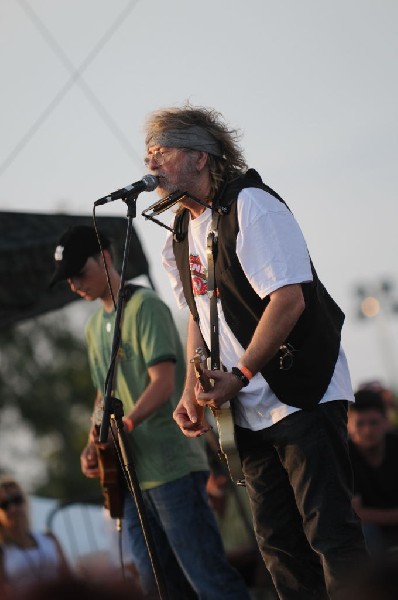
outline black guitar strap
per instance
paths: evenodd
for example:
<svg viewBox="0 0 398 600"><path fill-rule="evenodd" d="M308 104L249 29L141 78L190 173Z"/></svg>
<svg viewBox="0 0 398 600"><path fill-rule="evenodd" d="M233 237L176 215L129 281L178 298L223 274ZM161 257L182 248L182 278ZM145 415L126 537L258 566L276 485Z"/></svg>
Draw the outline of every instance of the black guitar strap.
<svg viewBox="0 0 398 600"><path fill-rule="evenodd" d="M209 232L207 238L207 245L206 250L208 266L208 281L207 292L210 302L210 356L211 370L219 370L221 366L220 363L219 336L218 321L217 298L217 291L215 275L215 261L217 256L218 240L218 227L220 215L213 210L212 216L212 220Z"/></svg>
<svg viewBox="0 0 398 600"><path fill-rule="evenodd" d="M210 370L219 370L223 368L220 359L218 318L217 301L217 290L215 274L215 262L217 257L218 241L218 228L220 216L219 212L213 211L211 224L207 238L206 252L208 265L208 294L210 301ZM242 504L236 490L231 475L230 480L230 488L235 497L240 512L243 520L252 536L253 531L249 524ZM233 416L234 411L234 399L230 399L230 409ZM239 485L245 486L244 479L235 482ZM220 455L224 454L222 450Z"/></svg>
<svg viewBox="0 0 398 600"><path fill-rule="evenodd" d="M131 298L137 290L143 287L143 286L131 283L127 283L124 287L125 293L125 301L127 301L131 299Z"/></svg>

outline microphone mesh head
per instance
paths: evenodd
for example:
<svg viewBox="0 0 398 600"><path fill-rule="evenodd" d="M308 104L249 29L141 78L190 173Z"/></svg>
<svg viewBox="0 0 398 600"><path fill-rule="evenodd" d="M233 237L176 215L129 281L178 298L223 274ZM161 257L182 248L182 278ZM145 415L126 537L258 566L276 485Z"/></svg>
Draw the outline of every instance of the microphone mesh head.
<svg viewBox="0 0 398 600"><path fill-rule="evenodd" d="M159 183L158 177L155 176L150 174L146 174L142 179L146 186L146 191L150 192L154 190L155 190Z"/></svg>

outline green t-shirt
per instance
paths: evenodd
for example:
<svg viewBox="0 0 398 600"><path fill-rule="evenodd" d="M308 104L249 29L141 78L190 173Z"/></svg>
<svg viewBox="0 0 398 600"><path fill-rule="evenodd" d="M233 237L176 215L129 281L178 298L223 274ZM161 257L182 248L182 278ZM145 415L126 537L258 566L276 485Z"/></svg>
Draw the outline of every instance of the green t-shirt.
<svg viewBox="0 0 398 600"><path fill-rule="evenodd" d="M208 464L203 439L190 439L183 435L171 415L181 395L185 373L183 353L180 339L169 309L153 290L146 288L139 288L125 305L122 317L122 336L115 376L114 395L123 402L124 411L127 415L149 383L147 368L165 360L171 360L176 363L174 392L168 401L134 429L129 435L132 448L132 457L142 489L148 489L176 479L194 471L208 470ZM105 380L109 366L116 312L106 313L102 307L91 316L86 326L86 335L90 367L94 385L104 395Z"/></svg>

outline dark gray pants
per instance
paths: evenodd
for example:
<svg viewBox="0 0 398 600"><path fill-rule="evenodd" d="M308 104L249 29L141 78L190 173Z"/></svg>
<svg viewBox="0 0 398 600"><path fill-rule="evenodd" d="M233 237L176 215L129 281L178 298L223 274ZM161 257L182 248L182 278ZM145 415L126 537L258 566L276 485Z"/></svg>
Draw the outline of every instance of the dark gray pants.
<svg viewBox="0 0 398 600"><path fill-rule="evenodd" d="M354 569L362 567L367 558L360 522L351 507L352 483L352 474L347 445L347 402L341 400L324 403L311 410L299 411L283 419L269 428L255 432L237 427L236 434L252 508L257 539L265 563L272 577L276 590L282 600L320 600L324 598L338 599L344 588L344 581L351 578Z"/></svg>

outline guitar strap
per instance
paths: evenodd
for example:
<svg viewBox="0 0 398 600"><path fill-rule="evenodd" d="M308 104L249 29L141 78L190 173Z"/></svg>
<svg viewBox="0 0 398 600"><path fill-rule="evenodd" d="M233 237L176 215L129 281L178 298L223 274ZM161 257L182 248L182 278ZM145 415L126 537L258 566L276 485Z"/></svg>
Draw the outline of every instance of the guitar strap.
<svg viewBox="0 0 398 600"><path fill-rule="evenodd" d="M125 302L129 301L134 294L137 290L143 287L143 286L131 283L127 283L124 287L125 294L124 298Z"/></svg>
<svg viewBox="0 0 398 600"><path fill-rule="evenodd" d="M211 224L207 238L206 252L208 267L208 289L207 293L210 301L210 370L219 370L223 368L221 364L220 357L217 299L217 290L215 272L215 262L217 257L218 243L218 230L220 215L221 214L213 209ZM230 482L230 488L233 494L243 521L252 538L253 536L253 530L247 518L243 505L235 487L231 475ZM230 409L233 416L234 413L234 400L230 399ZM245 486L244 479L235 482L239 485Z"/></svg>
<svg viewBox="0 0 398 600"><path fill-rule="evenodd" d="M215 261L217 256L218 238L218 227L220 214L213 210L211 224L207 239L206 251L208 266L208 283L207 292L210 303L210 356L211 370L219 370L221 367L220 362L219 339L218 321L217 298L217 292L215 274Z"/></svg>

